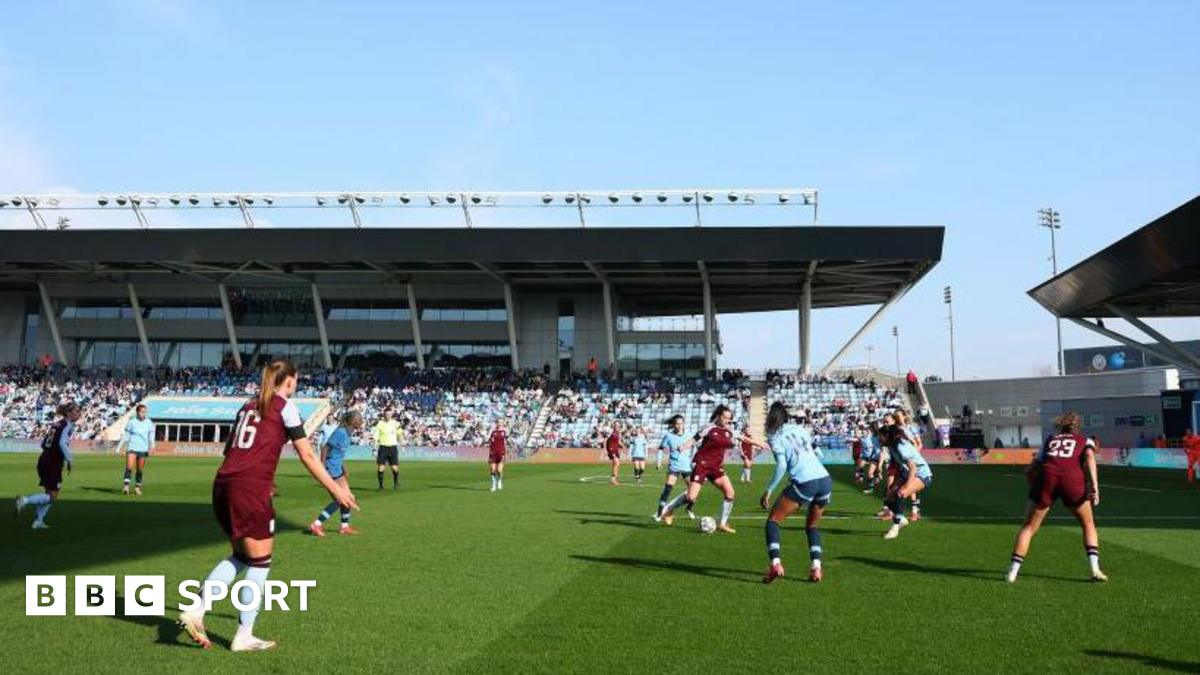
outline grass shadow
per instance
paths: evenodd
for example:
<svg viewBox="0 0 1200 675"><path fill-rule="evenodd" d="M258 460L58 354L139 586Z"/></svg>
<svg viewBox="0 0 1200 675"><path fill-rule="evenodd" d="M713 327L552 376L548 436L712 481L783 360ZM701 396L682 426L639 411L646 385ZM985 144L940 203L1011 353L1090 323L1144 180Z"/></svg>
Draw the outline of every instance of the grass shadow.
<svg viewBox="0 0 1200 675"><path fill-rule="evenodd" d="M1099 650L1087 649L1083 653L1091 656L1128 661L1131 667L1135 665L1182 673L1200 673L1200 662L1169 659L1134 653L1109 650Z"/></svg>
<svg viewBox="0 0 1200 675"><path fill-rule="evenodd" d="M0 537L6 542L4 555L0 557L0 582L38 574L59 574L70 570L138 560L196 547L216 544L225 546L226 538L215 519L212 506L205 501L171 502L124 499L101 499L95 500L64 498L55 503L47 518L51 528L43 531L31 531L32 512L28 508L17 518L0 518ZM301 530L300 525L276 515L276 536L286 536L290 530Z"/></svg>
<svg viewBox="0 0 1200 675"><path fill-rule="evenodd" d="M682 562L614 556L590 556L573 554L570 558L584 562L623 566L635 569L668 572L678 572L735 582L759 585L761 581L758 574L746 570L691 564Z"/></svg>
<svg viewBox="0 0 1200 675"><path fill-rule="evenodd" d="M172 607L167 607L167 616L132 616L124 614L124 597L119 594L116 598L117 614L109 618L136 625L155 629L157 633L155 644L173 647L199 649L185 634L176 621L170 618L172 614ZM213 635L210 631L209 636L214 644L228 649L230 643L228 639Z"/></svg>
<svg viewBox="0 0 1200 675"><path fill-rule="evenodd" d="M869 558L858 556L841 556L837 559L844 561L856 562L881 569L892 571L927 574L938 574L966 578L978 581L993 582L1003 582L1003 571L944 567L932 565L921 565L900 560L888 560ZM1022 572L1022 578L1037 578L1064 582L1088 584L1094 583L1089 579L1068 577Z"/></svg>

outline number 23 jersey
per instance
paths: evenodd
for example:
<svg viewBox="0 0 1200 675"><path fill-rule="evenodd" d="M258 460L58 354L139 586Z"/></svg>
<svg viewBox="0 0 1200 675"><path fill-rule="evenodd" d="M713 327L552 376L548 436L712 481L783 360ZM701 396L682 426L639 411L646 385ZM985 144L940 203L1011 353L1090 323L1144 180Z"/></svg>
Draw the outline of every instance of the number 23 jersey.
<svg viewBox="0 0 1200 675"><path fill-rule="evenodd" d="M276 394L272 399L265 414L258 413L256 399L249 400L239 411L226 443L223 462L217 473L217 480L231 481L253 485L272 485L283 446L290 441L305 437L302 419L296 406L289 400Z"/></svg>
<svg viewBox="0 0 1200 675"><path fill-rule="evenodd" d="M1092 445L1090 440L1081 435L1069 434L1058 434L1047 440L1038 455L1038 460L1042 465L1044 470L1051 473L1064 474L1081 473L1087 450L1091 449Z"/></svg>

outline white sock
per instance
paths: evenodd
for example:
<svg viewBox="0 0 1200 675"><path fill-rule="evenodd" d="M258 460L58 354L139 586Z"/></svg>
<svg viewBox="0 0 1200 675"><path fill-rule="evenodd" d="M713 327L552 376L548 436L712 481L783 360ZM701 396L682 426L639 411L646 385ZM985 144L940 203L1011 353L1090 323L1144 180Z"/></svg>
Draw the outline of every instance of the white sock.
<svg viewBox="0 0 1200 675"><path fill-rule="evenodd" d="M46 515L52 506L52 503L46 495L47 498L44 502L39 504L36 509L35 522L43 522Z"/></svg>
<svg viewBox="0 0 1200 675"><path fill-rule="evenodd" d="M249 567L246 572L245 579L254 583L257 587L259 591L258 596L258 602L250 609L241 611L239 619L239 628L245 627L246 631L252 631L256 619L262 602L263 595L265 592L265 583L269 575L269 567ZM250 592L247 588L242 591L248 596ZM245 603L248 598L243 597L242 602Z"/></svg>
<svg viewBox="0 0 1200 675"><path fill-rule="evenodd" d="M25 497L25 501L26 505L31 505L35 506L50 503L50 496L45 493L37 493Z"/></svg>
<svg viewBox="0 0 1200 675"><path fill-rule="evenodd" d="M233 556L230 557L220 562L215 566L206 579L206 581L219 581L225 584L227 588L232 585L238 574L246 568L246 565ZM203 599L205 607L209 606L211 593L205 592ZM205 610L202 608L199 613L203 614Z"/></svg>
<svg viewBox="0 0 1200 675"><path fill-rule="evenodd" d="M821 559L816 558L811 560L811 569L817 570L821 569Z"/></svg>
<svg viewBox="0 0 1200 675"><path fill-rule="evenodd" d="M720 524L723 525L727 525L733 506L733 500L725 500L722 505Z"/></svg>
<svg viewBox="0 0 1200 675"><path fill-rule="evenodd" d="M1013 561L1010 566L1010 570L1009 575L1015 576L1019 573L1022 563Z"/></svg>
<svg viewBox="0 0 1200 675"><path fill-rule="evenodd" d="M1087 556L1089 561L1091 569L1094 574L1100 573L1099 558L1098 553L1091 553Z"/></svg>
<svg viewBox="0 0 1200 675"><path fill-rule="evenodd" d="M781 559L778 557L775 557L771 558L771 565L773 566L777 565L781 565Z"/></svg>

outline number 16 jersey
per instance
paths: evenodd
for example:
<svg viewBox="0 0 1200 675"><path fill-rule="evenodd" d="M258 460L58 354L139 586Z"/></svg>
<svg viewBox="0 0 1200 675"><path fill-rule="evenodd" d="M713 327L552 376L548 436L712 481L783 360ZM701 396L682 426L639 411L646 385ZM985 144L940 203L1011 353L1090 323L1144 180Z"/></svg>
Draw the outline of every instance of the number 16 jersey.
<svg viewBox="0 0 1200 675"><path fill-rule="evenodd" d="M305 437L302 419L296 406L289 400L276 394L272 399L265 414L258 413L256 399L249 400L239 411L226 443L223 462L217 473L217 480L240 483L250 486L272 485L283 446L290 441Z"/></svg>

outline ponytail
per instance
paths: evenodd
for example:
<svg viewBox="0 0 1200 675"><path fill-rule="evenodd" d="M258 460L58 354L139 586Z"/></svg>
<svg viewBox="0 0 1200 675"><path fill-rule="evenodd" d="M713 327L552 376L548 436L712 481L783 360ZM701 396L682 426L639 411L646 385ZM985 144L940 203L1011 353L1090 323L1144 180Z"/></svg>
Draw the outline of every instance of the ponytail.
<svg viewBox="0 0 1200 675"><path fill-rule="evenodd" d="M275 359L263 368L260 389L256 403L257 412L261 415L265 415L270 408L270 404L278 389L287 378L297 375L297 369L289 362L283 359Z"/></svg>

